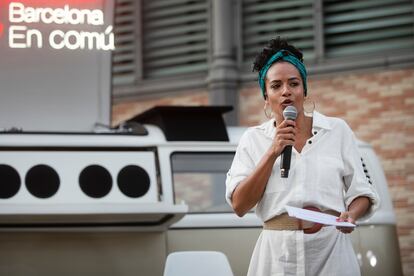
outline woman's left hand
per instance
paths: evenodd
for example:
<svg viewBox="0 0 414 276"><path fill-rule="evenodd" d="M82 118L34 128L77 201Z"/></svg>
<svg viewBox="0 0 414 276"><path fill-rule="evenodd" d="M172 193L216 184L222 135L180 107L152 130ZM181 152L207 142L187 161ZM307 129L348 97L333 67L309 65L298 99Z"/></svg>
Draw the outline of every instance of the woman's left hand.
<svg viewBox="0 0 414 276"><path fill-rule="evenodd" d="M353 224L355 224L355 220L349 211L345 211L347 212L341 212L340 216L337 219L338 222L349 222ZM337 226L336 228L343 233L347 234L351 233L354 229L354 227L343 227Z"/></svg>

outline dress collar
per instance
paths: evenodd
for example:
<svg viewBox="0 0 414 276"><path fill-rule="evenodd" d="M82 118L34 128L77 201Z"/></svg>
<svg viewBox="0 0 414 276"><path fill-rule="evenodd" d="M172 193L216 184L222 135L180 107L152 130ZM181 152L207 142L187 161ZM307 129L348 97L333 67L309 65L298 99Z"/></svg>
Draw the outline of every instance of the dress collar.
<svg viewBox="0 0 414 276"><path fill-rule="evenodd" d="M314 111L312 116L313 120L312 127L314 129L324 129L329 130L332 128L328 119L326 116L316 111ZM273 139L275 135L276 131L276 129L274 126L275 119L273 118L269 120L260 125L253 127L255 128L263 131L264 135L271 139Z"/></svg>
<svg viewBox="0 0 414 276"><path fill-rule="evenodd" d="M276 129L274 126L275 119L273 118L269 120L260 125L253 127L260 130L261 130L265 136L271 139L273 139L275 135L276 131Z"/></svg>
<svg viewBox="0 0 414 276"><path fill-rule="evenodd" d="M313 114L313 123L312 125L313 129L324 129L328 130L332 129L332 127L329 121L328 117L316 111L314 111Z"/></svg>

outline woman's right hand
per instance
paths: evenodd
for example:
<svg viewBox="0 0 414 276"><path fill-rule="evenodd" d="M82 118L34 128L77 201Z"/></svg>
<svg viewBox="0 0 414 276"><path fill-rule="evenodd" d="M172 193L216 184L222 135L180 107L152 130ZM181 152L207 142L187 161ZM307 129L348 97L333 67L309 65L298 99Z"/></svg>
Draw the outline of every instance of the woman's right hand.
<svg viewBox="0 0 414 276"><path fill-rule="evenodd" d="M241 217L257 204L257 203L262 197L271 174L275 162L277 158L281 153L286 145L294 145L296 132L295 126L295 122L291 120L284 120L276 128L276 133L271 146L264 155L256 166L252 173L239 183L239 184L235 189L232 195L232 206L237 215Z"/></svg>
<svg viewBox="0 0 414 276"><path fill-rule="evenodd" d="M295 142L296 130L295 125L296 127L295 121L291 120L283 120L276 128L276 134L273 141L272 145L272 149L275 155L278 156L282 153L283 149L288 145L292 145L293 146Z"/></svg>

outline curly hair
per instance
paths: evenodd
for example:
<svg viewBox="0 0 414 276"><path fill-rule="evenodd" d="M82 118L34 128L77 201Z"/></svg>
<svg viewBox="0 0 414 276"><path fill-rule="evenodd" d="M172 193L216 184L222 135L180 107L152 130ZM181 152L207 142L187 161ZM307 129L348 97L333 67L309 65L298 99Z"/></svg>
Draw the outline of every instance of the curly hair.
<svg viewBox="0 0 414 276"><path fill-rule="evenodd" d="M263 49L258 55L257 53L255 60L253 64L253 72L257 71L258 73L262 68L273 55L277 52L283 49L287 50L297 57L299 60L303 62L303 55L301 51L294 46L288 43L287 39L284 39L279 36L277 38L273 39L272 38L269 42Z"/></svg>

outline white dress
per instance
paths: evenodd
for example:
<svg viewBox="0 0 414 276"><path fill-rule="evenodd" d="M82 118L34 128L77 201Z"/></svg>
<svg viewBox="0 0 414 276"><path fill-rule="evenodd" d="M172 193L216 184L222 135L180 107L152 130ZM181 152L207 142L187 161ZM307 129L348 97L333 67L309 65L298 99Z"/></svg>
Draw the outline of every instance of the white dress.
<svg viewBox="0 0 414 276"><path fill-rule="evenodd" d="M372 205L366 217L370 216L378 206L379 200L373 185L369 184L363 170L360 157L353 132L343 120L325 116L315 111L313 117L312 136L307 142L299 154L293 147L291 162L291 166L288 178L280 178L280 156L275 162L272 173L269 179L263 196L256 206L256 213L262 221L266 221L275 216L284 213L286 205L298 207L315 206L322 210L334 210L340 212L345 211L351 202L359 196L365 196L371 199ZM350 235L342 233L332 226L326 226L314 234L305 234L301 231L285 231L263 230L257 241L250 263L248 276L286 275L360 275L359 266L351 244ZM231 195L238 184L252 172L270 146L275 135L276 129L273 125L274 120L271 120L261 125L249 128L241 138L231 167L227 175L226 184L226 199L231 205Z"/></svg>

